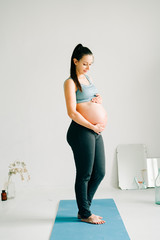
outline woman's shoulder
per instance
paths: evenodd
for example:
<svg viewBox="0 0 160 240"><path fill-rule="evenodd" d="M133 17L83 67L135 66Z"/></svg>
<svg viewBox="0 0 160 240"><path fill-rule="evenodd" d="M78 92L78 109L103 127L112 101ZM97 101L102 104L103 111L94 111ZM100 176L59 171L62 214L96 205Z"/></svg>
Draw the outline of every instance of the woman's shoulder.
<svg viewBox="0 0 160 240"><path fill-rule="evenodd" d="M68 87L66 86L71 87L77 88L76 87L74 80L70 77L68 78L64 81L64 87Z"/></svg>
<svg viewBox="0 0 160 240"><path fill-rule="evenodd" d="M74 83L73 79L70 77L68 77L64 82L64 84L67 84L71 82L72 83Z"/></svg>

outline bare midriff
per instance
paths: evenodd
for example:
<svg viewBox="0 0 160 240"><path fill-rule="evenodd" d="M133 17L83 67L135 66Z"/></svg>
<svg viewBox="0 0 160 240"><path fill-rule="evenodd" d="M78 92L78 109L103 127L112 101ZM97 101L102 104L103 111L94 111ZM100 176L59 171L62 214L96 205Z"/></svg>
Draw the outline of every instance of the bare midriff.
<svg viewBox="0 0 160 240"><path fill-rule="evenodd" d="M106 126L107 120L107 114L103 106L101 106L103 105L98 103L94 103L91 101L89 102L78 103L76 108L79 113L87 120L91 123L94 124L94 125L100 123L105 125L103 126Z"/></svg>

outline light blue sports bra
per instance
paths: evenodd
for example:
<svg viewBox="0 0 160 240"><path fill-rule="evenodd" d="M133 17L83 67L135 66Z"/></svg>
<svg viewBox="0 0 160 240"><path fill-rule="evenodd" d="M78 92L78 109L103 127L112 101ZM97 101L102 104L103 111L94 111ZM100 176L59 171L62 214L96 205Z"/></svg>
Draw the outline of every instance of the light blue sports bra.
<svg viewBox="0 0 160 240"><path fill-rule="evenodd" d="M82 89L82 93L79 89L77 89L76 94L76 102L79 103L92 101L90 100L95 97L98 92L96 88L91 82L88 76L86 74L85 76L89 82L91 84L87 85L81 84Z"/></svg>

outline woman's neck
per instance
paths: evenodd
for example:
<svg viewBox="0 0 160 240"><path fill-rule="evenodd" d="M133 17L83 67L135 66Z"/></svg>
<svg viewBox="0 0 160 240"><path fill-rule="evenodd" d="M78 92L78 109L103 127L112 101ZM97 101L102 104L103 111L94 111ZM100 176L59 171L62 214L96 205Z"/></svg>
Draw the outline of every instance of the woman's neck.
<svg viewBox="0 0 160 240"><path fill-rule="evenodd" d="M84 74L78 74L77 72L77 77L79 80L83 80L85 78Z"/></svg>

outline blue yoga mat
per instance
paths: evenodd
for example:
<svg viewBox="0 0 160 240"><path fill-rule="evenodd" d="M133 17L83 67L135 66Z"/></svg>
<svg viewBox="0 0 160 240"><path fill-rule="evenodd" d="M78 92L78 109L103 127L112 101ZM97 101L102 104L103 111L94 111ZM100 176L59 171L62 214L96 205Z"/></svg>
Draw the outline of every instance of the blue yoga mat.
<svg viewBox="0 0 160 240"><path fill-rule="evenodd" d="M58 211L53 228L51 235L50 240L128 240L130 239L120 215L113 199L96 199L93 200L91 209L93 213L97 215L102 216L106 223L100 225L96 225L82 222L81 220L77 219L77 206L75 200L60 200Z"/></svg>

